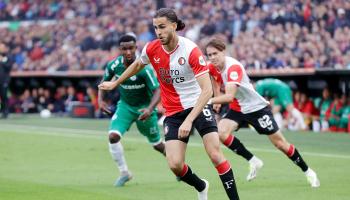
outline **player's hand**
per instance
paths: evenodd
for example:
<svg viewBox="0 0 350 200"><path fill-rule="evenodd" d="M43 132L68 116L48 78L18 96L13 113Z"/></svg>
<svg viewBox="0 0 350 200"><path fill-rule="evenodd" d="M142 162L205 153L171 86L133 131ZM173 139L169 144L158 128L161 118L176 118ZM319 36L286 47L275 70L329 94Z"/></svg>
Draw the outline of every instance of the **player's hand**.
<svg viewBox="0 0 350 200"><path fill-rule="evenodd" d="M221 108L221 104L213 104L213 110L217 113L219 113Z"/></svg>
<svg viewBox="0 0 350 200"><path fill-rule="evenodd" d="M138 120L143 120L141 121L148 119L150 116L152 112L151 110L147 108L142 108L144 109L140 109L139 112L143 113L138 117Z"/></svg>
<svg viewBox="0 0 350 200"><path fill-rule="evenodd" d="M179 128L178 133L178 135L179 139L188 137L192 128L192 122L188 120L185 120L181 125Z"/></svg>
<svg viewBox="0 0 350 200"><path fill-rule="evenodd" d="M113 114L112 113L112 112L109 108L108 104L104 101L99 101L99 107L101 110L109 115Z"/></svg>
<svg viewBox="0 0 350 200"><path fill-rule="evenodd" d="M102 83L98 85L98 88L102 90L112 90L118 85L115 85L115 82L109 81L106 81L102 82Z"/></svg>

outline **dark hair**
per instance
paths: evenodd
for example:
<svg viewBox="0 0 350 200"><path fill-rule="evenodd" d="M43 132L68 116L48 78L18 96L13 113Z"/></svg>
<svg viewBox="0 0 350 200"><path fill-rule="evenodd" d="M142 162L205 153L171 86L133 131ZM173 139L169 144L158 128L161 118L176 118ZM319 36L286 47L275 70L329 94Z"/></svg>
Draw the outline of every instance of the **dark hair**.
<svg viewBox="0 0 350 200"><path fill-rule="evenodd" d="M123 42L131 42L132 41L136 43L136 38L133 36L128 34L124 34L126 35L122 35L119 39L118 44L119 45Z"/></svg>
<svg viewBox="0 0 350 200"><path fill-rule="evenodd" d="M182 20L178 19L177 15L176 15L175 11L169 8L162 8L158 10L157 9L156 15L155 13L154 18L165 17L170 21L178 24L177 25L176 31L179 31L184 29L185 28L185 24Z"/></svg>
<svg viewBox="0 0 350 200"><path fill-rule="evenodd" d="M206 49L209 47L213 47L220 51L224 51L226 48L226 46L223 40L217 38L213 38L215 39L211 39L206 45L205 48L205 52L206 54Z"/></svg>

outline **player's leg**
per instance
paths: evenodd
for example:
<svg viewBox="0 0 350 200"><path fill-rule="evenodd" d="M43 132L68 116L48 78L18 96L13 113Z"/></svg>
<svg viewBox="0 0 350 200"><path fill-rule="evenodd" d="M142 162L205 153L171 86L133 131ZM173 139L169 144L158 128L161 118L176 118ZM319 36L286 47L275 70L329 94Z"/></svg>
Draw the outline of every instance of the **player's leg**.
<svg viewBox="0 0 350 200"><path fill-rule="evenodd" d="M288 143L288 142L279 130L275 133L268 136L270 140L275 146L277 148L287 155L305 174L312 187L319 187L320 183L315 172L310 168L308 166L298 151L293 144Z"/></svg>
<svg viewBox="0 0 350 200"><path fill-rule="evenodd" d="M128 110L127 106L122 103L118 103L118 108L111 120L109 130L109 150L112 158L116 163L120 172L120 177L115 181L115 186L119 187L124 185L127 181L131 180L132 176L131 172L128 169L127 163L125 158L124 151L123 147L120 141L125 132L129 129L133 121L137 116L132 113Z"/></svg>
<svg viewBox="0 0 350 200"><path fill-rule="evenodd" d="M206 107L199 115L194 122L195 127L201 136L207 153L212 162L216 168L220 178L222 182L227 195L230 200L238 200L239 198L235 181L233 172L230 164L226 159L223 154L220 148L220 142L219 137L217 131L217 126L214 118L214 114L211 112L210 108ZM202 194L202 196L206 196L207 191L204 190L202 193L199 193L199 198Z"/></svg>
<svg viewBox="0 0 350 200"><path fill-rule="evenodd" d="M164 123L165 142L166 156L169 167L172 171L178 178L180 180L184 182L193 187L200 193L206 190L209 186L206 181L198 177L185 162L185 155L187 144L189 137L180 139L178 137L178 130L184 119L187 115L185 114L184 116L180 113L170 117L165 118ZM200 198L200 200L205 200L208 198Z"/></svg>
<svg viewBox="0 0 350 200"><path fill-rule="evenodd" d="M224 145L237 154L241 156L246 159L249 163L249 168L250 168L249 172L247 176L247 180L250 181L256 178L258 171L263 167L263 163L260 159L255 156L248 150L246 148L240 141L240 140L231 133L239 128L239 124L244 117L241 113L233 111L234 110L229 110L229 111L219 123L218 128L218 129L220 140Z"/></svg>
<svg viewBox="0 0 350 200"><path fill-rule="evenodd" d="M137 120L136 123L138 129L140 133L146 137L147 137L149 143L152 144L152 145L154 149L155 150L165 155L165 144L161 137L160 131L158 125L158 118L156 112L153 112L150 117L146 120L142 121L141 120Z"/></svg>
<svg viewBox="0 0 350 200"><path fill-rule="evenodd" d="M319 182L315 173L312 169L310 169L301 156L296 148L292 144L288 143L284 136L282 134L278 127L276 122L273 117L270 107L266 107L256 112L247 114L247 119L251 125L252 124L259 134L264 134L268 136L270 140L275 146L277 148L287 155L295 164L301 168L308 178L313 179L310 182L313 187L319 187Z"/></svg>

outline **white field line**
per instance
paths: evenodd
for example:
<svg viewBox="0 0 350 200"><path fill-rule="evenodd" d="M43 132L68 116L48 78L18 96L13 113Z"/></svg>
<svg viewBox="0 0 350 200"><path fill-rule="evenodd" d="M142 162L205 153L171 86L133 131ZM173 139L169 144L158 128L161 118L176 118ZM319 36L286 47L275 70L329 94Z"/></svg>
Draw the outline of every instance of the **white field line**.
<svg viewBox="0 0 350 200"><path fill-rule="evenodd" d="M22 134L33 134L37 135L58 136L62 137L81 138L88 138L106 140L107 142L107 135L108 135L107 131L90 130L76 129L69 128L49 127L45 127L29 125L5 124L1 124L0 131L4 129L17 133ZM350 159L350 156L345 155L341 155L313 152L307 152L303 151L302 154L305 155L319 157L335 158L346 159ZM249 147L249 150L260 152L275 153L281 154L278 150L272 149L259 148ZM140 138L130 137L126 137L122 139L130 142L145 143L146 139ZM202 147L204 144L197 142L191 142L187 145L195 147Z"/></svg>

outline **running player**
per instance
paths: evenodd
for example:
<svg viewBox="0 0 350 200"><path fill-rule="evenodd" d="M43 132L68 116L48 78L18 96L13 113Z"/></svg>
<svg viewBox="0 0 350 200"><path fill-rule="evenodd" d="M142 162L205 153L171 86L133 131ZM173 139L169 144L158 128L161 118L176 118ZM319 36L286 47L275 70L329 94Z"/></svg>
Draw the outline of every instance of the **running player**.
<svg viewBox="0 0 350 200"><path fill-rule="evenodd" d="M300 111L294 107L291 88L285 83L277 79L269 78L261 80L260 80L256 82L255 87L256 90L261 96L266 97L270 99L273 99L274 105L274 111L273 109L274 116L282 111L286 110L288 112L288 116L289 116L296 120L296 124L292 127L295 127L300 130L304 130L307 128L302 115ZM279 117L282 121L282 117L279 113L280 117Z"/></svg>
<svg viewBox="0 0 350 200"><path fill-rule="evenodd" d="M206 46L206 53L210 60L214 66L221 66L217 68L221 70L221 79L225 85L225 94L217 97L212 98L209 102L215 104L226 103L230 103L230 109L219 123L219 135L227 146L234 141L234 137L231 135L232 131L237 130L243 122L247 122L253 126L259 134L264 134L268 136L270 140L275 146L277 148L287 155L296 165L298 165L305 174L312 187L319 187L320 183L315 172L307 165L293 144L289 144L278 127L272 115L271 110L267 101L255 91L248 77L242 64L233 58L225 56L225 46L224 42L218 39L212 39Z"/></svg>
<svg viewBox="0 0 350 200"><path fill-rule="evenodd" d="M152 145L155 150L165 155L165 145L161 138L159 129L157 123L157 115L155 107L160 100L160 93L159 84L150 65L148 65L135 75L126 80L119 88L120 95L120 99L117 105L117 109L112 117L109 128L109 150L113 159L117 163L120 173L120 177L115 181L115 186L119 187L123 185L132 178L132 175L128 168L125 158L123 148L120 140L129 129L133 122L135 122L140 133L145 136ZM108 63L102 81L110 81L114 77L118 78L130 65L136 58L136 39L130 35L123 35L119 41L119 47L122 55ZM108 107L106 103L103 99L104 91L99 89L99 107L105 112L111 115L112 111Z"/></svg>
<svg viewBox="0 0 350 200"><path fill-rule="evenodd" d="M194 126L203 139L204 146L212 162L215 166L222 182L229 199L234 200L239 199L237 191L234 176L230 164L225 158L220 148L220 143L217 131L217 126L212 111L206 105L213 93L207 65L202 54L197 45L188 39L177 35L176 31L181 30L185 27L185 23L178 19L176 14L172 9L162 8L157 11L153 19L153 23L158 39L147 44L144 48L140 59L137 59L115 82L104 82L98 86L102 89L109 90L114 88L143 68L147 64L151 63L157 73L157 76L160 83L161 93L161 100L166 112L166 118L164 121L164 126L166 145L166 155L170 169L184 182L194 187L198 192L198 200L206 200L209 186L207 181L198 177L185 162L185 154L190 131Z"/></svg>

